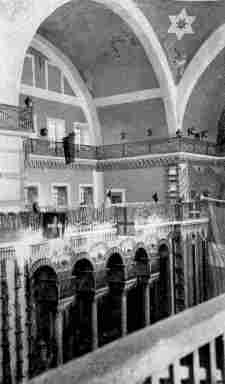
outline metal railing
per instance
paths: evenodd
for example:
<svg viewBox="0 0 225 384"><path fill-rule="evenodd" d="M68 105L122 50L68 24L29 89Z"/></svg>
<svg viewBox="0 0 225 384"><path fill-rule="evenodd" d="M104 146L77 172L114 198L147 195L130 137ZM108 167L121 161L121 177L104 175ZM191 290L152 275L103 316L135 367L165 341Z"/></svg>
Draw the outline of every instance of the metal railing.
<svg viewBox="0 0 225 384"><path fill-rule="evenodd" d="M105 145L97 148L98 160L102 159L115 158L140 156L151 154L182 152L199 153L197 154L216 155L217 153L217 149L216 144L211 142L185 137L177 138L179 137L172 137L170 138L164 138L133 142L129 142L120 144Z"/></svg>
<svg viewBox="0 0 225 384"><path fill-rule="evenodd" d="M1 104L0 107L0 129L9 130L16 130L28 132L32 132L33 130L33 112L32 107L27 107L25 108L12 106Z"/></svg>
<svg viewBox="0 0 225 384"><path fill-rule="evenodd" d="M185 137L177 138L179 137L172 137L170 138L165 138L123 143L119 144L103 145L98 147L89 145L74 145L73 150L74 158L80 158L101 160L121 158L129 157L142 156L153 154L158 154L182 152L209 155L222 155L225 151L219 151L216 144L211 142ZM46 139L39 138L35 139L27 139L26 146L25 145L27 154L43 155L64 157L64 150L62 142L51 142Z"/></svg>
<svg viewBox="0 0 225 384"><path fill-rule="evenodd" d="M44 138L29 138L25 143L25 150L27 155L30 154L45 156L49 156L64 157L64 149L63 142L61 141L57 142L53 141L50 141ZM74 156L75 158L92 159L96 159L97 157L96 147L95 146L87 145L75 145L73 146Z"/></svg>
<svg viewBox="0 0 225 384"><path fill-rule="evenodd" d="M43 232L44 237L48 237L48 234L44 235L44 233L53 233L55 230L56 237L63 236L66 232L71 233L74 231L77 233L82 232L94 232L99 229L100 224L108 223L117 227L117 233L125 235L129 234L133 234L135 223L139 225L148 225L152 223L155 225L165 222L171 222L182 221L190 219L198 219L208 217L207 206L207 202L203 201L191 201L172 204L164 204L148 202L138 203L130 203L114 205L109 208L80 207L76 209L70 209L62 211L53 210L49 212L34 213L29 211L17 213L0 213L0 239L6 234L22 231L37 232ZM129 233L129 227L133 230Z"/></svg>

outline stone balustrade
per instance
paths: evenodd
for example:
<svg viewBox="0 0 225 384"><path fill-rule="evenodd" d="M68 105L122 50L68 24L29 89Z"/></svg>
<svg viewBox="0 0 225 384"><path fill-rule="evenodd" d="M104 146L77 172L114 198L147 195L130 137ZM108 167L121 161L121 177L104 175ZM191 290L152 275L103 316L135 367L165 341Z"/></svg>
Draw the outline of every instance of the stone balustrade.
<svg viewBox="0 0 225 384"><path fill-rule="evenodd" d="M225 380L225 294L185 311L168 319L155 324L106 346L80 359L71 362L57 369L48 372L32 380L30 384L59 384L63 383L78 384L150 384L158 384L163 382L172 384L191 383L199 383L222 384Z"/></svg>
<svg viewBox="0 0 225 384"><path fill-rule="evenodd" d="M154 154L165 154L183 152L216 156L214 155L223 155L224 151L219 151L215 143L196 139L192 139L188 137L174 137L168 138L153 139L135 142L129 142L118 144L103 145L98 147L87 145L75 145L74 148L75 149L74 154L75 158L103 160L142 156ZM39 139L28 139L25 146L27 154L49 156L64 157L63 142L50 142L46 139L37 138Z"/></svg>

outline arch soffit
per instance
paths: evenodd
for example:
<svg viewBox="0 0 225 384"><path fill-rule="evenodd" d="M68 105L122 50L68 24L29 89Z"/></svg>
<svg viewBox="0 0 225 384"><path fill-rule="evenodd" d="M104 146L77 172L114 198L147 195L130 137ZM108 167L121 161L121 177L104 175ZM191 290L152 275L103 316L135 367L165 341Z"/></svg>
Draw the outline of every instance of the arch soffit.
<svg viewBox="0 0 225 384"><path fill-rule="evenodd" d="M123 251L118 247L115 247L111 248L107 251L105 259L105 267L107 267L108 263L108 262L110 258L113 254L119 254L122 260L124 268L125 266L126 268L126 257Z"/></svg>
<svg viewBox="0 0 225 384"><path fill-rule="evenodd" d="M171 250L171 247L168 239L160 239L157 244L157 251L158 253L161 246L166 246L168 248L169 254Z"/></svg>
<svg viewBox="0 0 225 384"><path fill-rule="evenodd" d="M55 63L63 72L66 76L71 86L73 91L77 94L81 101L81 107L87 119L90 129L93 144L102 144L101 130L97 112L93 99L78 71L74 65L69 58L64 55L61 51L46 39L38 34L33 38L33 39L30 45L34 48L38 50Z"/></svg>
<svg viewBox="0 0 225 384"><path fill-rule="evenodd" d="M46 266L51 268L55 274L58 281L57 272L55 266L53 264L50 259L46 258L42 258L44 259L40 259L31 264L30 268L29 269L29 276L32 277L39 268L44 267Z"/></svg>
<svg viewBox="0 0 225 384"><path fill-rule="evenodd" d="M210 36L202 45L191 61L187 67L181 80L178 87L177 100L177 107L178 125L181 130L182 128L185 111L193 90L201 76L208 67L218 55L225 47L225 24L223 24L214 31Z"/></svg>
<svg viewBox="0 0 225 384"><path fill-rule="evenodd" d="M97 272L96 271L96 265L94 261L94 260L91 259L90 255L86 252L81 252L83 253L79 254L75 261L72 263L71 270L72 276L73 274L73 272L77 263L82 260L87 260L92 265L93 269L93 273Z"/></svg>
<svg viewBox="0 0 225 384"><path fill-rule="evenodd" d="M169 132L171 135L175 133L176 127L176 99L177 91L166 55L160 43L158 38L149 21L133 0L91 0L99 4L102 4L120 16L131 28L141 43L149 60L152 65L160 84L160 86L163 96ZM34 35L40 24L58 8L69 2L68 0L46 0L42 9L40 9L38 0L35 0L35 8L38 12L33 12L30 22L31 27L29 29ZM19 74L17 88L19 91L22 73L22 62ZM30 43L28 37L23 50L24 55ZM87 89L86 89L85 93L89 93ZM91 98L90 93L87 98Z"/></svg>
<svg viewBox="0 0 225 384"><path fill-rule="evenodd" d="M148 248L145 244L144 242L138 242L135 246L133 250L134 256L135 259L136 257L136 252L140 249L142 249L146 252L148 259L149 262L151 258L149 252Z"/></svg>

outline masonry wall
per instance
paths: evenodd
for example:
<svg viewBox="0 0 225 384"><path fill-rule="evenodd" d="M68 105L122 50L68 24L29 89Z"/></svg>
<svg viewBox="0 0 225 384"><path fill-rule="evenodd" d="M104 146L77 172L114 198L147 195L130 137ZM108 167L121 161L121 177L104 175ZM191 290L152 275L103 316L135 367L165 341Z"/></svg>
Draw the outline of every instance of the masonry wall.
<svg viewBox="0 0 225 384"><path fill-rule="evenodd" d="M135 202L152 201L152 194L157 192L161 202L164 201L166 194L166 185L167 187L166 178L166 173L165 168L161 167L153 167L155 168L143 169L115 170L106 172L104 174L104 182L105 188L125 189L126 195L126 201L131 202Z"/></svg>

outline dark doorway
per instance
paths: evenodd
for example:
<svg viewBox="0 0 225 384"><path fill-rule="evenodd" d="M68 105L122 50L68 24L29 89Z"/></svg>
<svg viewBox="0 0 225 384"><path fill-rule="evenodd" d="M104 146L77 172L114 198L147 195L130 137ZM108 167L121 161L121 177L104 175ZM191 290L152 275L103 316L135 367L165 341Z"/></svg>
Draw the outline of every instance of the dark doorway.
<svg viewBox="0 0 225 384"><path fill-rule="evenodd" d="M169 250L167 245L164 244L159 247L159 265L160 263L159 269L160 273L159 278L159 291L160 295L159 300L159 318L162 319L166 318L166 317L170 316L171 312L171 278L170 263Z"/></svg>
<svg viewBox="0 0 225 384"><path fill-rule="evenodd" d="M109 293L105 299L105 316L104 339L104 343L113 341L121 336L121 315L122 317L121 308L121 298L124 287L125 279L124 266L122 258L119 253L114 253L109 257L107 265L107 279L109 287Z"/></svg>
<svg viewBox="0 0 225 384"><path fill-rule="evenodd" d="M70 314L69 329L67 333L67 337L73 339L69 342L73 344L70 350L72 350L72 354L71 358L77 357L89 352L92 350L92 305L93 297L95 290L95 283L94 270L92 265L89 260L84 258L78 261L74 266L73 275L76 279L76 297L74 302L70 309Z"/></svg>
<svg viewBox="0 0 225 384"><path fill-rule="evenodd" d="M33 316L32 314L33 320L32 328L31 363L31 367L30 371L32 376L36 375L44 371L57 365L57 349L55 324L58 301L57 277L55 272L50 266L41 266L34 274L32 280Z"/></svg>

